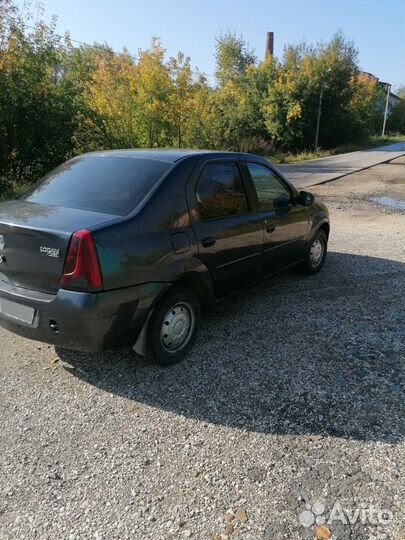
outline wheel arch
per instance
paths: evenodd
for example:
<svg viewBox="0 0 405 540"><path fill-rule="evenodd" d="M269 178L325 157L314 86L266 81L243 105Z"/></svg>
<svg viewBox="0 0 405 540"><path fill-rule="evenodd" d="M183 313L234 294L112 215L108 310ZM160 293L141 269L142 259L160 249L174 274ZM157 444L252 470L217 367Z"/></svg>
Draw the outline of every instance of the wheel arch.
<svg viewBox="0 0 405 540"><path fill-rule="evenodd" d="M181 276L173 285L182 286L189 289L197 298L200 304L201 308L207 308L211 303L212 299L210 298L212 293L210 292L209 287L205 279L197 272L190 272Z"/></svg>
<svg viewBox="0 0 405 540"><path fill-rule="evenodd" d="M159 303L161 299L173 286L177 285L185 287L191 290L197 298L202 308L208 307L215 302L212 279L208 268L197 259L189 258L182 261L177 261L171 265L166 266L162 271L155 275L147 285L145 289L142 301L142 307L149 309L154 307Z"/></svg>
<svg viewBox="0 0 405 540"><path fill-rule="evenodd" d="M325 220L325 221L321 223L321 225L317 228L316 232L320 231L318 230L323 230L328 238L329 238L330 229L330 225L328 221Z"/></svg>
<svg viewBox="0 0 405 540"><path fill-rule="evenodd" d="M155 297L151 306L153 309L159 304L163 297L167 295L174 287L179 286L189 289L197 298L202 309L209 307L214 302L212 288L211 284L198 272L194 272L190 271L178 276L173 282L162 284L163 286L159 292Z"/></svg>
<svg viewBox="0 0 405 540"><path fill-rule="evenodd" d="M320 230L324 230L327 236L327 238L329 238L330 228L329 220L325 218L315 222L311 228L310 231L307 241L309 245L314 237L318 232Z"/></svg>

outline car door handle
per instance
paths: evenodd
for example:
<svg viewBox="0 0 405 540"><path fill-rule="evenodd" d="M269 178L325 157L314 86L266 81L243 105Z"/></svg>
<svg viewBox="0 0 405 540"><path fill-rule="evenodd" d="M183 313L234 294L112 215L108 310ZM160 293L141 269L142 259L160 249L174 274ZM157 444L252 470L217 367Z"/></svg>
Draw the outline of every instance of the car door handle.
<svg viewBox="0 0 405 540"><path fill-rule="evenodd" d="M274 232L276 227L275 226L275 225L271 223L267 223L269 224L266 224L266 230L269 234L270 233Z"/></svg>
<svg viewBox="0 0 405 540"><path fill-rule="evenodd" d="M211 237L207 237L201 240L203 241L201 242L203 247L209 247L213 246L216 242L216 240L215 238L210 236Z"/></svg>

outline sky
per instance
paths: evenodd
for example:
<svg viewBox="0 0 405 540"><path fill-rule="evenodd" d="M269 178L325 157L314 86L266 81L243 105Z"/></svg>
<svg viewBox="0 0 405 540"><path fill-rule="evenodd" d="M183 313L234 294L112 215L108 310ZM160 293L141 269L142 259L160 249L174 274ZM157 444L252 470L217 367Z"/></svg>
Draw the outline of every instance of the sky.
<svg viewBox="0 0 405 540"><path fill-rule="evenodd" d="M41 0L45 12L43 18L48 21L52 15L58 16L57 29L59 33L70 32L71 38L88 43L106 42L117 52L126 46L135 56L139 48L144 49L149 47L152 36L160 37L169 57L175 55L180 50L191 57L191 65L210 75L215 72L215 36L230 30L242 35L256 53L259 60L263 58L267 31L274 31L274 54L281 58L285 45L299 42L303 39L312 44L329 40L339 28L347 38L353 40L359 52L360 69L373 73L383 81L391 83L394 89L405 84L405 0L198 0ZM16 4L23 9L27 0L17 0Z"/></svg>

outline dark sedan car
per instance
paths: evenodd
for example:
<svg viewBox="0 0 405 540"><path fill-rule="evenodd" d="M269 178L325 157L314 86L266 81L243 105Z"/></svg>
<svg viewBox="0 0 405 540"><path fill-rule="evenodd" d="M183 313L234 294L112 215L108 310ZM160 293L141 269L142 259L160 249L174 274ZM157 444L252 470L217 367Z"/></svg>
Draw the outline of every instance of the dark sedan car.
<svg viewBox="0 0 405 540"><path fill-rule="evenodd" d="M197 335L201 309L264 278L296 265L305 273L314 274L322 268L326 254L329 231L328 209L307 192L299 192L265 159L249 154L202 151L165 150L151 151L123 150L87 154L74 158L58 167L17 199L0 204L0 324L19 335L72 349L98 351L126 344L133 345L137 353L154 357L162 366L176 362L190 349Z"/></svg>

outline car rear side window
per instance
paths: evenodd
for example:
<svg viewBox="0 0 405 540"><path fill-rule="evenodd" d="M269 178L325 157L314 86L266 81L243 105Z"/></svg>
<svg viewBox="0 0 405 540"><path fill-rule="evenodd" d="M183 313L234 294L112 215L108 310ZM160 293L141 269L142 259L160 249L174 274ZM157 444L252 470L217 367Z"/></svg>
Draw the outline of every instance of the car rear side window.
<svg viewBox="0 0 405 540"><path fill-rule="evenodd" d="M291 202L291 192L281 179L272 171L268 168L262 165L255 163L246 163L254 184L257 194L260 211L272 210L274 208L285 206Z"/></svg>
<svg viewBox="0 0 405 540"><path fill-rule="evenodd" d="M244 214L249 211L248 201L242 179L237 164L233 162L222 162L224 163L213 162L205 165L200 176L197 186L196 193L197 200L202 219L204 220L224 217L233 215Z"/></svg>
<svg viewBox="0 0 405 540"><path fill-rule="evenodd" d="M140 158L103 156L83 156L66 162L54 170L37 183L21 197L29 202L74 208L122 216L132 211L148 193L158 180L172 165L171 163Z"/></svg>

